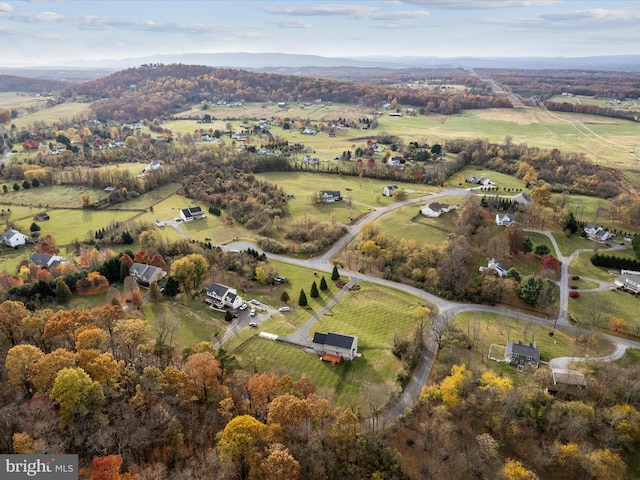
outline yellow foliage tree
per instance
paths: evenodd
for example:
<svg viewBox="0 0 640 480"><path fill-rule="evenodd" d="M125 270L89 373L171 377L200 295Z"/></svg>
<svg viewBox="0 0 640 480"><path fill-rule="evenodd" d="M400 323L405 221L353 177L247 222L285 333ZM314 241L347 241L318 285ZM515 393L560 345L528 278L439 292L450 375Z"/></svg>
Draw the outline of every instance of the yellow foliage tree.
<svg viewBox="0 0 640 480"><path fill-rule="evenodd" d="M537 480L539 479L538 475L524 467L522 463L516 460L510 459L503 465L501 472L501 477L505 480Z"/></svg>
<svg viewBox="0 0 640 480"><path fill-rule="evenodd" d="M472 378L472 374L463 363L463 365L454 365L451 370L451 375L444 378L440 384L440 391L442 396L442 400L445 406L450 409L457 407L461 401L461 397L464 388Z"/></svg>

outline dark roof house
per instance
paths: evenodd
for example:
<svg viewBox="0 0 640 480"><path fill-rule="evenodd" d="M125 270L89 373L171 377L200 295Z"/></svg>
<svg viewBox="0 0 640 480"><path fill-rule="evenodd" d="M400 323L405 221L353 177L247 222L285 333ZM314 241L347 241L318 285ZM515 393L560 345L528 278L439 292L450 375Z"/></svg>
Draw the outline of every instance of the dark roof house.
<svg viewBox="0 0 640 480"><path fill-rule="evenodd" d="M540 350L534 344L530 343L525 344L519 340L516 342L507 342L505 354L505 360L517 365L532 364L537 367L540 365Z"/></svg>
<svg viewBox="0 0 640 480"><path fill-rule="evenodd" d="M346 360L351 360L358 355L357 350L357 344L358 340L356 336L352 336L333 332L326 333L315 332L313 339L313 346L314 350L323 355L323 360L325 355L330 355L326 358L333 363L336 363L334 357L339 357Z"/></svg>
<svg viewBox="0 0 640 480"><path fill-rule="evenodd" d="M129 275L134 278L137 282L145 285L149 285L154 282L157 282L163 278L167 273L163 270L161 268L145 264L137 263L133 263L129 270Z"/></svg>
<svg viewBox="0 0 640 480"><path fill-rule="evenodd" d="M62 263L66 263L66 261L63 257L42 253L38 253L36 252L30 257L29 262L34 264L42 268L49 268L54 267Z"/></svg>
<svg viewBox="0 0 640 480"><path fill-rule="evenodd" d="M187 222L204 218L205 214L203 210L198 206L190 207L180 210L180 215L183 221Z"/></svg>

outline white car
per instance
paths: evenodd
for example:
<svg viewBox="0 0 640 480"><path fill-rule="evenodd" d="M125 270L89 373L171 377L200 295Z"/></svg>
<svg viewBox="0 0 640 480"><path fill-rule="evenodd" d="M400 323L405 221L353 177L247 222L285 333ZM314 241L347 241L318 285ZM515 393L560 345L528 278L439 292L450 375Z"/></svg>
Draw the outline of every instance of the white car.
<svg viewBox="0 0 640 480"><path fill-rule="evenodd" d="M257 323L255 322L251 322L250 321L249 326L255 328L257 327Z"/></svg>
<svg viewBox="0 0 640 480"><path fill-rule="evenodd" d="M251 317L255 317L256 313L256 310L255 309L251 309L250 314Z"/></svg>
<svg viewBox="0 0 640 480"><path fill-rule="evenodd" d="M290 307L286 306L284 306L279 308L279 312L286 312L290 311Z"/></svg>
<svg viewBox="0 0 640 480"><path fill-rule="evenodd" d="M246 310L248 307L246 303L244 303L239 307L237 308L241 311L242 311Z"/></svg>

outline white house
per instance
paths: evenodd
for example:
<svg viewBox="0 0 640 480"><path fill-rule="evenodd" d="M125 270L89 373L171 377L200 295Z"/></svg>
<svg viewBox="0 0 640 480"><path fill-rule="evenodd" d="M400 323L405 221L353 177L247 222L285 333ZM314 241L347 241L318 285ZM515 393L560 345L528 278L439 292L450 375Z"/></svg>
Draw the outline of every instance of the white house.
<svg viewBox="0 0 640 480"><path fill-rule="evenodd" d="M67 263L67 260L59 256L41 253L36 252L30 257L29 262L34 264L42 268L49 268L54 267L62 263Z"/></svg>
<svg viewBox="0 0 640 480"><path fill-rule="evenodd" d="M466 181L469 183L485 186L492 186L495 184L491 180L485 177L479 176L472 176L474 175L467 177Z"/></svg>
<svg viewBox="0 0 640 480"><path fill-rule="evenodd" d="M593 224L587 224L584 228L585 233L589 239L602 243L606 242L608 240L613 237L613 234L605 230L600 226Z"/></svg>
<svg viewBox="0 0 640 480"><path fill-rule="evenodd" d="M313 339L313 350L323 355L322 359L330 362L334 364L339 363L342 359L347 360L353 360L354 357L358 356L357 349L358 337L331 332L326 334L315 332Z"/></svg>
<svg viewBox="0 0 640 480"><path fill-rule="evenodd" d="M201 207L198 206L194 207L190 207L180 210L180 215L183 221L187 222L201 219L205 218L205 214Z"/></svg>
<svg viewBox="0 0 640 480"><path fill-rule="evenodd" d="M640 293L640 275L638 274L630 273L629 271L623 270L621 275L617 277L614 281L615 285L634 294Z"/></svg>
<svg viewBox="0 0 640 480"><path fill-rule="evenodd" d="M331 203L341 201L342 197L340 191L334 191L324 190L319 192L319 196L318 201L320 203Z"/></svg>
<svg viewBox="0 0 640 480"><path fill-rule="evenodd" d="M490 259L486 267L482 266L478 269L482 272L486 270L491 269L496 271L499 277L503 277L506 276L508 270L506 266L503 264L499 262L494 259Z"/></svg>
<svg viewBox="0 0 640 480"><path fill-rule="evenodd" d="M434 218L439 216L450 211L458 208L457 205L451 205L437 202L433 202L427 205L426 205L421 208L421 213L426 216Z"/></svg>
<svg viewBox="0 0 640 480"><path fill-rule="evenodd" d="M311 155L305 155L302 159L302 163L311 165L315 165L319 163L319 162L316 158Z"/></svg>
<svg viewBox="0 0 640 480"><path fill-rule="evenodd" d="M155 171L161 168L161 164L159 161L155 160L154 160L151 162L145 167L144 172L147 173L153 171Z"/></svg>
<svg viewBox="0 0 640 480"><path fill-rule="evenodd" d="M0 243L4 243L7 246L13 248L17 247L21 245L25 245L28 238L27 236L16 230L12 229L8 229L4 234L0 236Z"/></svg>
<svg viewBox="0 0 640 480"><path fill-rule="evenodd" d="M223 284L213 283L206 291L206 300L220 308L224 308L226 307L236 309L240 307L244 303L242 297L238 295L236 290Z"/></svg>
<svg viewBox="0 0 640 480"><path fill-rule="evenodd" d="M506 226L516 221L516 215L514 214L496 214L496 223L497 225Z"/></svg>
<svg viewBox="0 0 640 480"><path fill-rule="evenodd" d="M398 189L398 186L396 185L388 185L383 188L383 195L386 196L392 196L394 191Z"/></svg>

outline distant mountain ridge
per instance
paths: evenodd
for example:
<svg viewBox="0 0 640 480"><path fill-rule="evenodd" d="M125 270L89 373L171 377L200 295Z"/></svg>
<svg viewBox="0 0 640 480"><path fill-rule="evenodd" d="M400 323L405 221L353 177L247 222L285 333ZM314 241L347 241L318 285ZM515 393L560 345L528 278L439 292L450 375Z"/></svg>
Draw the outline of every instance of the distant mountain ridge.
<svg viewBox="0 0 640 480"><path fill-rule="evenodd" d="M130 57L116 60L106 59L91 60L83 59L69 60L64 66L58 62L49 66L19 67L0 67L0 72L5 74L77 81L82 81L88 78L74 78L72 72L94 70L100 72L100 76L120 70L147 64L171 64L175 63L216 67L249 69L255 71L274 71L278 68L282 68L284 74L289 69L315 67L344 67L397 69L412 68L497 68L520 69L573 69L640 72L640 55L621 55L582 57L453 57L413 56L396 57L388 56L368 56L345 58L298 54L272 53L227 52L225 53L200 53L160 54L141 57Z"/></svg>

